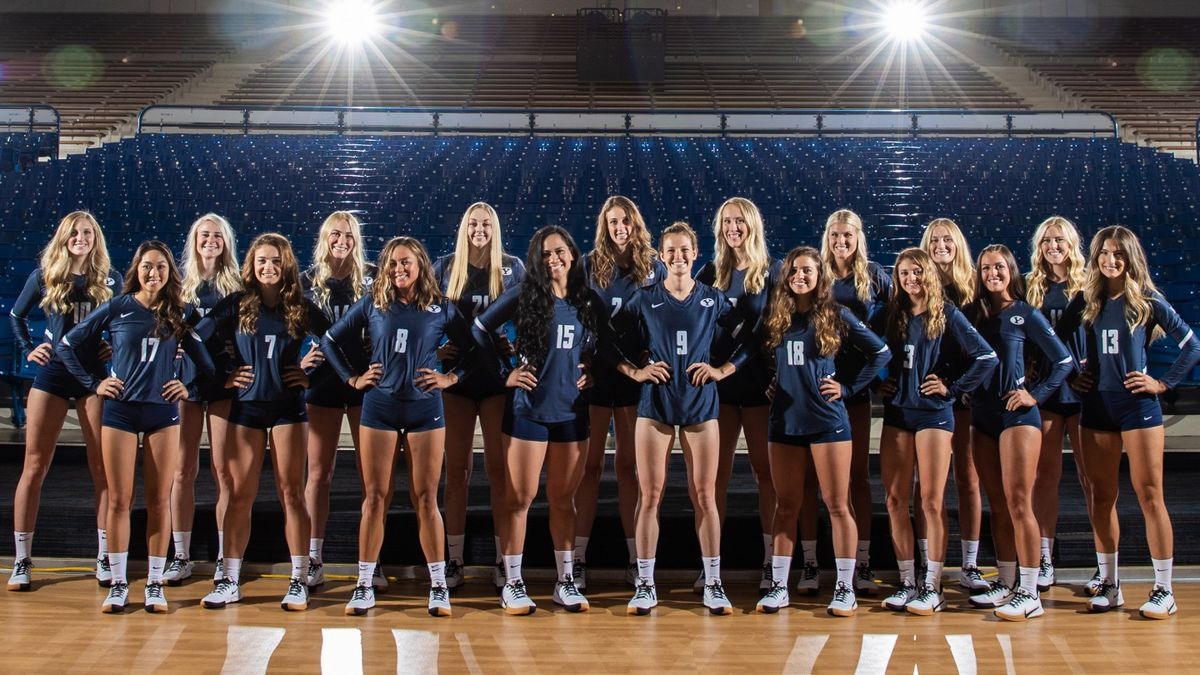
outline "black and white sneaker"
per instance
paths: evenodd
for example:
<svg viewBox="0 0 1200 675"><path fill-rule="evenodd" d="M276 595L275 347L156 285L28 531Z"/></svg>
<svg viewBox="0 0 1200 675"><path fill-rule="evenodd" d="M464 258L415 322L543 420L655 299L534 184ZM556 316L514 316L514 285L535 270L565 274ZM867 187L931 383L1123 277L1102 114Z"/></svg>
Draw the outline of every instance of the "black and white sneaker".
<svg viewBox="0 0 1200 675"><path fill-rule="evenodd" d="M915 584L904 583L897 587L893 593L883 600L881 604L884 608L895 611L904 611L909 603L916 598L920 591Z"/></svg>
<svg viewBox="0 0 1200 675"><path fill-rule="evenodd" d="M767 562L764 562L761 569L759 588L759 592L765 592L770 590L773 586L773 571L771 563Z"/></svg>
<svg viewBox="0 0 1200 675"><path fill-rule="evenodd" d="M1056 584L1056 572L1052 561L1049 557L1043 556L1040 560L1037 581L1037 587L1040 592L1044 592Z"/></svg>
<svg viewBox="0 0 1200 675"><path fill-rule="evenodd" d="M714 615L730 615L734 612L732 606L726 595L720 580L716 580L705 584L703 591L703 603L710 613Z"/></svg>
<svg viewBox="0 0 1200 675"><path fill-rule="evenodd" d="M314 558L310 557L307 566L305 582L309 589L315 589L323 585L326 581L323 563L319 562Z"/></svg>
<svg viewBox="0 0 1200 675"><path fill-rule="evenodd" d="M657 606L657 596L655 586L645 579L639 579L635 589L634 595L627 605L627 614L643 616L650 614L653 608Z"/></svg>
<svg viewBox="0 0 1200 675"><path fill-rule="evenodd" d="M1096 568L1093 575L1083 588L1087 596L1096 596L1104 581L1100 574L1099 569Z"/></svg>
<svg viewBox="0 0 1200 675"><path fill-rule="evenodd" d="M909 613L917 615L928 616L940 611L944 608L945 604L944 596L941 590L928 587L926 587L904 607Z"/></svg>
<svg viewBox="0 0 1200 675"><path fill-rule="evenodd" d="M128 583L119 581L111 583L108 594L102 604L101 609L102 613L121 613L125 608L128 598Z"/></svg>
<svg viewBox="0 0 1200 675"><path fill-rule="evenodd" d="M308 587L303 579L297 578L290 578L288 589L281 602L281 608L286 611L307 611L309 598Z"/></svg>
<svg viewBox="0 0 1200 675"><path fill-rule="evenodd" d="M625 578L626 582L635 588L639 585L639 580L638 571L636 563L628 563L625 572Z"/></svg>
<svg viewBox="0 0 1200 675"><path fill-rule="evenodd" d="M144 596L145 602L144 607L145 611L152 613L159 613L166 612L168 608L168 604L165 598L163 586L161 583L147 583L145 587Z"/></svg>
<svg viewBox="0 0 1200 675"><path fill-rule="evenodd" d="M1142 616L1149 619L1167 619L1177 612L1177 606L1172 591L1161 586L1155 586L1150 593L1148 600L1141 606L1139 611Z"/></svg>
<svg viewBox="0 0 1200 675"><path fill-rule="evenodd" d="M1005 606L1013 599L1014 591L1010 586L1001 579L998 578L992 582L987 590L983 592L974 594L969 597L969 601L972 606L979 608L997 608Z"/></svg>
<svg viewBox="0 0 1200 675"><path fill-rule="evenodd" d="M452 615L452 612L449 600L449 589L446 585L436 584L431 586L429 594L428 606L428 611L431 616L438 617L448 617Z"/></svg>
<svg viewBox="0 0 1200 675"><path fill-rule="evenodd" d="M963 588L973 592L984 591L988 590L990 586L988 581L984 579L980 570L976 567L963 567L959 573L959 584ZM926 575L922 574L921 578L924 579Z"/></svg>
<svg viewBox="0 0 1200 675"><path fill-rule="evenodd" d="M464 583L464 566L462 561L452 560L447 562L446 571L446 588L450 590L456 589Z"/></svg>
<svg viewBox="0 0 1200 675"><path fill-rule="evenodd" d="M834 592L833 597L827 608L827 614L840 617L850 617L854 616L858 607L854 590L843 582L839 582L836 586Z"/></svg>
<svg viewBox="0 0 1200 675"><path fill-rule="evenodd" d="M106 554L97 558L96 565L95 577L99 586L103 588L109 588L112 580L112 573L109 558Z"/></svg>
<svg viewBox="0 0 1200 675"><path fill-rule="evenodd" d="M31 587L31 571L34 566L30 558L25 558L15 561L12 572L7 584L7 590L22 592L29 591Z"/></svg>
<svg viewBox="0 0 1200 675"><path fill-rule="evenodd" d="M509 615L526 615L533 614L536 610L536 605L529 596L522 579L507 581L501 591L501 606Z"/></svg>
<svg viewBox="0 0 1200 675"><path fill-rule="evenodd" d="M810 562L804 564L800 570L799 579L795 586L795 590L811 595L815 595L819 592L820 582L820 570L817 564Z"/></svg>
<svg viewBox="0 0 1200 675"><path fill-rule="evenodd" d="M996 617L1009 621L1019 622L1044 615L1044 610L1039 596L1032 595L1019 587L1012 595L1009 601L1005 604L997 607L993 612Z"/></svg>
<svg viewBox="0 0 1200 675"><path fill-rule="evenodd" d="M772 614L777 613L781 608L790 606L790 599L788 589L786 584L772 582L772 585L757 603L756 610L761 613Z"/></svg>
<svg viewBox="0 0 1200 675"><path fill-rule="evenodd" d="M1097 613L1105 612L1111 609L1123 606L1124 602L1122 592L1119 584L1114 584L1105 579L1097 592L1088 602L1088 610Z"/></svg>
<svg viewBox="0 0 1200 675"><path fill-rule="evenodd" d="M163 575L163 581L169 586L178 586L192 575L194 568L194 563L186 558L175 556L169 563Z"/></svg>
<svg viewBox="0 0 1200 675"><path fill-rule="evenodd" d="M552 598L553 602L570 612L584 612L590 609L589 601L577 588L572 577L566 575L556 582Z"/></svg>
<svg viewBox="0 0 1200 675"><path fill-rule="evenodd" d="M575 561L573 564L572 578L576 589L581 592L586 590L587 586L587 581L586 574L587 566L586 561Z"/></svg>
<svg viewBox="0 0 1200 675"><path fill-rule="evenodd" d="M506 583L506 572L504 562L498 562L494 564L493 573L493 584L497 593L501 593Z"/></svg>
<svg viewBox="0 0 1200 675"><path fill-rule="evenodd" d="M369 610L375 606L375 595L373 586L365 584L355 586L350 600L347 604L345 610L345 615L362 616L367 614Z"/></svg>
<svg viewBox="0 0 1200 675"><path fill-rule="evenodd" d="M218 586L224 577L224 567L223 558L219 557L215 560L214 574L212 582L214 587Z"/></svg>
<svg viewBox="0 0 1200 675"><path fill-rule="evenodd" d="M205 608L212 609L218 609L223 608L228 604L235 603L240 601L240 589L239 584L230 578L222 578L216 585L213 591L207 594L202 600L202 604Z"/></svg>
<svg viewBox="0 0 1200 675"><path fill-rule="evenodd" d="M382 570L381 565L376 564L372 580L372 586L376 592L381 593L385 592L389 587L389 581L387 576Z"/></svg>
<svg viewBox="0 0 1200 675"><path fill-rule="evenodd" d="M877 592L879 588L878 583L875 579L874 572L869 563L858 563L856 567L854 575L854 587L855 593L870 596Z"/></svg>

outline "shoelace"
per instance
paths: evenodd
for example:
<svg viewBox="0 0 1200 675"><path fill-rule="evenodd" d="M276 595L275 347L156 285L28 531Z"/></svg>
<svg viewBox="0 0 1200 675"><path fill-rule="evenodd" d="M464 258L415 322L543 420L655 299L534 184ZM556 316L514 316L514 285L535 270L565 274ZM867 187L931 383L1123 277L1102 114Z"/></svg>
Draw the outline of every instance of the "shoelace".
<svg viewBox="0 0 1200 675"><path fill-rule="evenodd" d="M856 570L857 576L860 580L865 580L874 581L873 577L874 577L873 571L868 565L859 565Z"/></svg>
<svg viewBox="0 0 1200 675"><path fill-rule="evenodd" d="M711 594L714 599L727 599L721 582L714 582L706 585L706 590Z"/></svg>
<svg viewBox="0 0 1200 675"><path fill-rule="evenodd" d="M222 578L215 588L215 592L224 594L230 592L231 588L236 588L237 584L232 579L225 577L227 578Z"/></svg>
<svg viewBox="0 0 1200 675"><path fill-rule="evenodd" d="M1043 576L1048 575L1049 571L1052 567L1051 561L1047 558L1042 558L1039 567L1039 571Z"/></svg>
<svg viewBox="0 0 1200 675"><path fill-rule="evenodd" d="M1108 594L1113 591L1118 587L1115 584L1105 581L1100 584L1097 593L1097 597L1109 595Z"/></svg>
<svg viewBox="0 0 1200 675"><path fill-rule="evenodd" d="M446 602L448 598L448 590L445 586L439 585L435 585L431 587L430 596L430 602Z"/></svg>
<svg viewBox="0 0 1200 675"><path fill-rule="evenodd" d="M13 576L28 575L33 567L33 563L30 559L26 558L16 562L13 572Z"/></svg>
<svg viewBox="0 0 1200 675"><path fill-rule="evenodd" d="M1035 600L1035 597L1027 591L1021 588L1019 588L1014 591L1013 597L1009 602L1013 604L1019 603L1025 600Z"/></svg>
<svg viewBox="0 0 1200 675"><path fill-rule="evenodd" d="M310 557L307 569L307 575L311 577L319 573L324 564L316 562L316 561Z"/></svg>
<svg viewBox="0 0 1200 675"><path fill-rule="evenodd" d="M891 597L900 597L907 598L914 597L918 589L915 584L903 583Z"/></svg>
<svg viewBox="0 0 1200 675"><path fill-rule="evenodd" d="M290 580L287 595L303 596L306 589L305 584L299 579L294 578Z"/></svg>
<svg viewBox="0 0 1200 675"><path fill-rule="evenodd" d="M773 579L773 566L769 563L764 563L762 566L762 579Z"/></svg>
<svg viewBox="0 0 1200 675"><path fill-rule="evenodd" d="M108 572L111 571L108 556L102 556L97 559L97 563L100 570L104 572Z"/></svg>
<svg viewBox="0 0 1200 675"><path fill-rule="evenodd" d="M177 573L182 571L187 561L184 559L176 557L172 559L167 568L167 573L177 572ZM107 569L107 563L103 566Z"/></svg>
<svg viewBox="0 0 1200 675"><path fill-rule="evenodd" d="M1164 602L1172 593L1164 587L1156 586L1151 592L1149 598L1149 602L1153 604L1163 604Z"/></svg>
<svg viewBox="0 0 1200 675"><path fill-rule="evenodd" d="M835 589L833 598L835 602L843 602L847 600L851 593L851 589L843 583L839 583Z"/></svg>
<svg viewBox="0 0 1200 675"><path fill-rule="evenodd" d="M982 575L978 568L967 568L962 571L969 579L973 581L978 580L982 580Z"/></svg>
<svg viewBox="0 0 1200 675"><path fill-rule="evenodd" d="M354 601L366 600L371 589L368 585L357 585L353 591L351 600Z"/></svg>
<svg viewBox="0 0 1200 675"><path fill-rule="evenodd" d="M454 561L450 561L447 565L446 570L446 577L455 577L461 575L462 566L458 562Z"/></svg>
<svg viewBox="0 0 1200 675"><path fill-rule="evenodd" d="M575 579L580 579L584 576L586 569L586 563L578 562L573 563L572 578Z"/></svg>
<svg viewBox="0 0 1200 675"><path fill-rule="evenodd" d="M562 593L565 596L577 596L581 595L572 577L566 577L559 582Z"/></svg>
<svg viewBox="0 0 1200 675"><path fill-rule="evenodd" d="M804 579L808 580L819 576L820 571L818 566L813 564L809 564L804 566L803 575Z"/></svg>
<svg viewBox="0 0 1200 675"><path fill-rule="evenodd" d="M128 586L128 582L113 582L110 588L109 598L121 598L125 596L127 592Z"/></svg>
<svg viewBox="0 0 1200 675"><path fill-rule="evenodd" d="M508 583L507 587L510 593L513 597L515 599L527 598L527 592L524 584L522 580L517 580Z"/></svg>
<svg viewBox="0 0 1200 675"><path fill-rule="evenodd" d="M155 583L151 583L146 585L146 597L150 599L163 599L163 589L161 584Z"/></svg>
<svg viewBox="0 0 1200 675"><path fill-rule="evenodd" d="M996 595L1005 595L1013 590L1003 581L998 580L991 583L991 586L987 592L987 595L991 596Z"/></svg>
<svg viewBox="0 0 1200 675"><path fill-rule="evenodd" d="M937 596L937 592L931 588L926 588L913 600L920 602L926 602L934 600Z"/></svg>
<svg viewBox="0 0 1200 675"><path fill-rule="evenodd" d="M785 595L787 591L786 585L775 582L766 594L766 598L773 599L778 599Z"/></svg>
<svg viewBox="0 0 1200 675"><path fill-rule="evenodd" d="M639 580L638 584L635 590L634 599L652 599L653 588L650 584L643 580Z"/></svg>

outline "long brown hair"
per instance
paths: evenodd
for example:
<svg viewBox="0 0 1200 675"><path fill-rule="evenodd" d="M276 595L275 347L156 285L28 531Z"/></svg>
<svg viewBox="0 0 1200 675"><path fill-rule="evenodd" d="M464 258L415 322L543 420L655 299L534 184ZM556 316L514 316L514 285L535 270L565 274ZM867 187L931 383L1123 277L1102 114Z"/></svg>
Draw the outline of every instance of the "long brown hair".
<svg viewBox="0 0 1200 675"><path fill-rule="evenodd" d="M616 247L608 236L607 214L611 209L618 208L624 210L631 223L631 231L628 243L632 265L632 276L638 286L645 283L652 270L656 253L643 217L635 203L627 197L615 195L607 198L601 207L597 217L593 249L588 255L591 273L591 281L600 288L607 288L613 279L617 252Z"/></svg>
<svg viewBox="0 0 1200 675"><path fill-rule="evenodd" d="M772 350L781 343L783 335L790 329L793 316L796 311L796 301L789 282L794 273L793 266L797 259L810 258L818 271L818 282L811 295L810 321L813 328L819 353L827 357L836 354L840 347L842 336L846 328L841 318L832 294L833 281L828 267L823 264L819 250L809 246L799 246L791 250L784 260L782 277L771 294L767 323L767 336L764 346L767 350Z"/></svg>
<svg viewBox="0 0 1200 675"><path fill-rule="evenodd" d="M901 262L907 261L921 268L924 272L922 281L927 305L925 316L926 338L935 339L943 334L947 323L945 305L946 301L937 267L928 253L922 248L908 248L899 252L893 272L893 291L888 308L887 333L890 340L902 341L907 339L907 328L912 309L912 303L908 293L903 288L899 278L899 266Z"/></svg>
<svg viewBox="0 0 1200 675"><path fill-rule="evenodd" d="M241 272L245 292L239 302L239 330L246 334L253 334L256 330L262 303L262 288L255 275L254 262L256 251L263 246L273 246L279 250L281 258L281 284L278 306L283 317L289 334L295 338L301 338L308 330L304 299L298 264L289 241L279 233L264 233L256 237L247 248Z"/></svg>
<svg viewBox="0 0 1200 675"><path fill-rule="evenodd" d="M413 297L415 305L422 310L427 309L442 298L428 253L420 241L410 236L397 236L388 241L383 248L378 259L378 278L371 288L372 300L375 307L381 311L386 310L396 299L397 292L391 281L391 257L396 249L403 246L411 250L418 261L419 270Z"/></svg>
<svg viewBox="0 0 1200 675"><path fill-rule="evenodd" d="M1115 240L1125 254L1125 282L1123 296L1125 303L1125 320L1130 329L1147 324L1153 314L1149 297L1160 292L1151 277L1146 256L1138 238L1133 232L1123 226L1108 226L1096 233L1091 242L1087 266L1087 274L1084 289L1086 304L1082 317L1086 324L1092 325L1099 316L1109 296L1105 277L1100 270L1099 256L1106 240Z"/></svg>
<svg viewBox="0 0 1200 675"><path fill-rule="evenodd" d="M974 300L975 310L982 319L992 316L992 304L990 300L990 292L986 290L982 277L983 256L992 253L1000 255L1005 264L1008 268L1010 277L1006 291L1013 300L1024 300L1025 294L1024 279L1020 274L1015 257L1009 248L1002 244L991 244L981 249L976 262L976 296Z"/></svg>
<svg viewBox="0 0 1200 675"><path fill-rule="evenodd" d="M182 281L179 271L172 253L165 243L157 240L149 240L140 244L133 256L131 264L124 277L123 294L137 293L142 288L138 273L138 269L144 256L151 251L157 251L166 258L168 266L168 276L157 296L157 303L151 310L156 320L156 334L162 338L170 337L181 338L188 330L183 318Z"/></svg>

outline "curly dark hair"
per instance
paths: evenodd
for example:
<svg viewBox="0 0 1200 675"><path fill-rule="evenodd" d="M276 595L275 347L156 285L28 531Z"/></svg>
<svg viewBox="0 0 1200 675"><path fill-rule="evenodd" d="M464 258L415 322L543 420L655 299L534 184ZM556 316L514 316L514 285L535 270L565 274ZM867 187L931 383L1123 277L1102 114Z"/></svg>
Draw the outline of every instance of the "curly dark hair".
<svg viewBox="0 0 1200 675"><path fill-rule="evenodd" d="M166 244L157 240L149 240L140 244L133 257L132 262L124 278L123 292L127 294L135 293L141 290L141 284L138 275L138 269L144 256L151 251L157 251L165 257L169 268L168 275L158 295L158 303L152 310L156 320L156 334L163 338L175 337L180 338L187 333L188 328L184 320L184 303L182 299L182 281L172 253Z"/></svg>
<svg viewBox="0 0 1200 675"><path fill-rule="evenodd" d="M594 305L584 272L580 250L569 233L559 226L547 226L538 230L531 238L527 255L526 274L520 285L516 321L516 351L530 367L537 371L545 362L549 347L549 327L553 322L554 304L555 298L552 292L550 276L543 255L543 244L549 236L558 235L565 241L573 260L568 272L566 301L576 308L580 320L587 332L592 335L596 334L598 310Z"/></svg>

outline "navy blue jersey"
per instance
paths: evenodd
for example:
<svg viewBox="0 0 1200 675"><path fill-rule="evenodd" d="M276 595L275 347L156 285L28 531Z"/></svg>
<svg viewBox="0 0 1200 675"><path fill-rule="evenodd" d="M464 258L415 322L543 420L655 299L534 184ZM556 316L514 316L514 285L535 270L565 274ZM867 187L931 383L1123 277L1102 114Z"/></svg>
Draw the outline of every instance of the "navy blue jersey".
<svg viewBox="0 0 1200 675"><path fill-rule="evenodd" d="M827 432L846 419L844 400L830 402L819 392L822 379L835 378L842 383L842 399L849 398L867 386L887 363L890 357L889 348L871 329L848 308L839 306L840 318L847 328L840 351L851 348L873 357L848 384L837 377L836 356L821 356L808 313L793 314L791 326L775 349L776 389L770 410L772 428L782 428L787 435L799 436Z"/></svg>
<svg viewBox="0 0 1200 675"><path fill-rule="evenodd" d="M323 352L343 383L366 371L352 366L346 350L360 349L362 333L368 332L371 349L369 363L382 364L383 374L375 389L397 400L408 401L433 398L441 395L438 391L423 392L415 384L419 368L438 369L437 349L442 340L457 330L457 342L462 343L471 341L470 335L457 313L456 305L448 302L434 303L423 311L414 304L395 302L385 311L379 310L369 295L361 299L327 331L321 341ZM462 371L454 371L461 379Z"/></svg>
<svg viewBox="0 0 1200 675"><path fill-rule="evenodd" d="M858 296L854 275L850 274L833 282L832 291L834 300L848 309L861 321L868 322L874 314L886 308L892 289L891 278L882 267L873 261L867 261L867 275L869 279L869 295L865 301Z"/></svg>
<svg viewBox="0 0 1200 675"><path fill-rule="evenodd" d="M517 415L545 424L554 424L574 420L579 414L586 414L586 398L575 382L584 372L578 367L585 362L595 348L597 337L585 328L575 307L562 298L555 298L553 318L547 330L548 348L545 362L535 374L538 383L532 392L516 388L513 395L513 410ZM505 381L512 367L507 358L499 355L494 342L494 332L513 318L516 313L521 289L519 284L506 291L475 319L472 332L481 353L481 362L491 369L501 381ZM590 299L599 320L603 320L601 299L589 290Z"/></svg>
<svg viewBox="0 0 1200 675"><path fill-rule="evenodd" d="M456 304L457 315L463 323L464 331L455 330L454 334L469 335L471 326L475 318L490 306L492 299L490 295L490 267L480 268L468 264L467 278ZM502 254L501 276L504 292L518 285L525 277L525 266L520 259L507 254ZM464 361L461 356L446 366L465 370L464 379L459 383L466 388L471 389L477 378L490 378L489 369L477 367L477 363ZM448 292L454 253L439 257L434 263L433 272L443 295ZM461 344L452 338L462 355L474 348L473 340Z"/></svg>
<svg viewBox="0 0 1200 675"><path fill-rule="evenodd" d="M187 305L185 312L189 315L194 314L198 319L207 316L222 298L220 291L216 284L208 280L203 280L196 288L197 303ZM193 382L198 383L206 379L189 356L185 354L182 365L179 379L186 383ZM217 371L223 370L227 356L224 343L215 343L207 346L216 371L209 374L209 378L215 377ZM232 345L228 345L230 352Z"/></svg>
<svg viewBox="0 0 1200 675"><path fill-rule="evenodd" d="M1097 374L1095 388L1101 391L1126 391L1124 384L1127 372L1147 372L1147 351L1154 328L1159 327L1179 346L1180 352L1166 374L1159 379L1170 388L1176 387L1200 360L1200 342L1189 327L1161 295L1155 294L1149 298L1151 306L1150 321L1131 330L1125 320L1125 296L1107 300L1095 322L1087 328L1087 363L1090 370Z"/></svg>
<svg viewBox="0 0 1200 675"><path fill-rule="evenodd" d="M897 380L897 391L887 403L899 407L930 410L943 409L961 394L973 391L996 368L997 359L995 353L958 309L948 304L945 306L946 328L943 334L933 339L927 338L925 330L925 314L909 317L906 337L902 340L888 340L892 355L888 370L889 376ZM937 367L944 362L944 352L951 344L969 359L969 365L953 374L937 373ZM919 389L928 374L936 374L948 380L948 397L924 396ZM878 318L879 323L886 323L882 313Z"/></svg>
<svg viewBox="0 0 1200 675"><path fill-rule="evenodd" d="M59 354L67 368L87 388L94 391L103 379L90 372L80 357L79 350L90 349L105 330L109 332L112 350L111 373L125 384L117 400L131 402L163 404L162 387L169 381L180 378L181 360L177 359L177 350L180 346L193 361L203 376L212 376L213 364L197 335L190 330L180 342L174 336L164 337L158 334L156 316L130 293L115 297L88 315L64 336L58 348ZM189 386L189 397L195 396L195 390Z"/></svg>
<svg viewBox="0 0 1200 675"><path fill-rule="evenodd" d="M195 331L207 342L214 338L221 341L232 341L235 353L229 366L230 370L246 365L251 366L255 379L249 387L236 390L237 399L245 401L274 401L299 397L303 391L297 387L285 387L282 380L283 370L289 366L298 365L305 338L291 336L279 306L272 308L260 304L255 332L249 335L239 330L239 302L246 292L240 291L224 297L209 314L197 324ZM323 312L309 300L304 299L306 335L321 336L331 325Z"/></svg>
<svg viewBox="0 0 1200 675"><path fill-rule="evenodd" d="M733 332L743 321L743 317L722 292L699 281L684 300L675 299L662 282L636 292L622 309L640 329L639 346L633 353L621 353L626 358L637 364L637 358L643 350L648 351L651 362L664 362L670 367L670 379L664 384L644 383L637 415L673 425L696 424L716 417L719 399L716 383L711 381L699 387L692 386L687 368L696 363L723 364L728 361L741 369L750 357L751 349L741 342L729 356L717 357L715 344L720 331Z"/></svg>
<svg viewBox="0 0 1200 675"><path fill-rule="evenodd" d="M31 273L10 311L10 321L15 338L23 354L27 354L43 342L55 347L69 330L96 308L94 302L86 293L86 276L73 274L73 286L68 298L71 307L64 315L51 311L46 312L46 327L42 338L35 340L30 331L28 317L38 307L46 292L42 271L39 267ZM111 270L105 282L114 295L120 294L123 282L119 274ZM88 369L96 373L102 370L100 362L93 358Z"/></svg>
<svg viewBox="0 0 1200 675"><path fill-rule="evenodd" d="M305 296L320 308L330 323L336 323L360 299L355 296L352 279L348 276L341 279L330 277L325 280L324 284L329 293L324 303L319 302L313 287L315 272L315 268L310 268L301 275ZM360 337L359 344L352 346L345 344L343 348L353 367L361 373L368 366L364 356L370 351L364 334ZM310 374L310 389L326 386L339 379L332 366L327 362L316 367ZM369 296L376 277L376 267L368 262L364 270L363 294ZM345 380L339 380L344 384Z"/></svg>
<svg viewBox="0 0 1200 675"><path fill-rule="evenodd" d="M1027 389L1040 405L1046 402L1062 384L1074 367L1074 362L1067 348L1055 334L1048 320L1024 301L1018 300L994 316L977 319L976 324L980 334L996 351L998 363L991 376L985 379L975 393L971 404L992 407L1004 407L1003 399L1008 393L1021 388ZM1029 387L1026 381L1026 342L1031 342L1051 366L1046 376Z"/></svg>
<svg viewBox="0 0 1200 675"><path fill-rule="evenodd" d="M1058 337L1065 345L1073 360L1075 369L1079 369L1086 356L1086 332L1078 315L1071 321L1062 321L1071 303L1067 295L1067 282L1062 282L1050 282L1047 287L1040 310L1054 328ZM1079 403L1082 399L1065 381L1052 395L1049 400L1064 404ZM1035 355L1036 378L1040 381L1048 377L1054 366L1053 362L1039 353ZM1078 313L1082 311L1083 307L1082 301L1071 311Z"/></svg>
<svg viewBox="0 0 1200 675"><path fill-rule="evenodd" d="M745 270L733 270L728 289L723 292L736 309L741 321L731 328L723 327L718 331L713 348L714 359L720 362L727 361L737 348L741 339L750 339L749 335L741 336L742 332L752 332L765 312L771 291L779 280L782 270L782 261L771 261L767 278L763 289L757 293L747 293L745 289ZM754 401L761 398L770 380L769 367L761 353L760 345L749 345L751 355L735 374L721 381L718 386L722 400L731 402ZM716 268L714 263L708 262L696 276L697 281L711 286L715 281Z"/></svg>
<svg viewBox="0 0 1200 675"><path fill-rule="evenodd" d="M594 283L589 258L585 258L585 274L590 284L602 300L607 309L609 320L613 329L612 335L617 341L616 348L623 354L635 359L644 344L640 337L640 331L633 314L621 311L623 307L629 303L639 289L652 286L666 278L667 274L666 267L659 258L655 257L649 273L644 281L640 283L632 277L630 269L614 268L612 276L607 287L603 288Z"/></svg>

